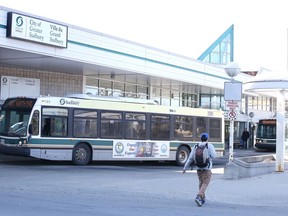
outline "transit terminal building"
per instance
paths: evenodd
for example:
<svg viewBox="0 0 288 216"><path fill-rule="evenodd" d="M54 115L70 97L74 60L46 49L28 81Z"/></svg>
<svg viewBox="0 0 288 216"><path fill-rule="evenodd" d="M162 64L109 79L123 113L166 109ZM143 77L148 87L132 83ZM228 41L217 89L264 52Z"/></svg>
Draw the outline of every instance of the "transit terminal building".
<svg viewBox="0 0 288 216"><path fill-rule="evenodd" d="M224 111L226 120L225 127L225 135L229 138L229 109L224 99L224 83L231 80L224 70L228 63L234 61L234 25L230 26L202 55L195 59L109 35L47 18L0 6L0 64L1 86L0 99L2 103L7 97L20 96L31 96L35 97L47 95L54 96L64 96L68 94L88 94L98 96L110 96L135 98L155 101L161 105L176 106L198 107L210 109L220 109ZM273 118L276 111L276 98L265 95L254 95L243 92L242 98L235 110L237 114L235 121L235 139L239 138L245 127L251 126L262 118ZM245 82L253 78L257 71L242 72L234 79L238 82ZM253 113L254 117L248 116Z"/></svg>

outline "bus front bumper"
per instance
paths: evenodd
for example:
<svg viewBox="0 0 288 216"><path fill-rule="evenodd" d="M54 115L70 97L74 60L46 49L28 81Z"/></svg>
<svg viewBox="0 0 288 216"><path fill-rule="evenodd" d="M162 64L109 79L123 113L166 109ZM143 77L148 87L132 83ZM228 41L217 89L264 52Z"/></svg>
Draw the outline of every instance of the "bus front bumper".
<svg viewBox="0 0 288 216"><path fill-rule="evenodd" d="M276 150L276 144L266 144L260 143L262 144L256 143L255 146L256 148L261 149L272 150Z"/></svg>
<svg viewBox="0 0 288 216"><path fill-rule="evenodd" d="M30 149L25 147L8 146L6 145L0 144L0 152L1 154L17 156L30 156Z"/></svg>

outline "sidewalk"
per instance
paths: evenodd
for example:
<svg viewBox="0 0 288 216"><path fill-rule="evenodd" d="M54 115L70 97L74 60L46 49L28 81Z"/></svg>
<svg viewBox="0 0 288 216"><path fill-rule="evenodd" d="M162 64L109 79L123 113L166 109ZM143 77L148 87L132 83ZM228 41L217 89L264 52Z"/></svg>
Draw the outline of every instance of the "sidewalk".
<svg viewBox="0 0 288 216"><path fill-rule="evenodd" d="M268 174L257 176L249 178L243 178L236 180L232 180L224 179L224 169L216 168L212 170L213 174L211 182L207 190L206 197L207 195L207 201L218 202L222 203L243 205L266 206L288 206L288 171L286 170L283 172L275 172ZM235 157L239 157L244 156L248 154L256 154L251 150L247 150L237 149L234 153Z"/></svg>

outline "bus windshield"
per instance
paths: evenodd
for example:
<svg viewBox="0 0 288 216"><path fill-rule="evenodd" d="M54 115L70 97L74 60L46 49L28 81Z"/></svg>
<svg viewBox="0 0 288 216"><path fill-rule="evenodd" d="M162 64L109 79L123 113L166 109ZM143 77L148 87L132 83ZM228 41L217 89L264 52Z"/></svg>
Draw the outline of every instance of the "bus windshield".
<svg viewBox="0 0 288 216"><path fill-rule="evenodd" d="M33 107L36 101L36 99L26 98L12 98L7 100L6 100L4 104L2 105L0 115L0 135L7 136L12 136L18 137L25 136L27 135L27 131L28 121Z"/></svg>
<svg viewBox="0 0 288 216"><path fill-rule="evenodd" d="M256 137L259 138L272 139L276 139L276 123L275 125L271 125L259 124L258 126L257 133Z"/></svg>

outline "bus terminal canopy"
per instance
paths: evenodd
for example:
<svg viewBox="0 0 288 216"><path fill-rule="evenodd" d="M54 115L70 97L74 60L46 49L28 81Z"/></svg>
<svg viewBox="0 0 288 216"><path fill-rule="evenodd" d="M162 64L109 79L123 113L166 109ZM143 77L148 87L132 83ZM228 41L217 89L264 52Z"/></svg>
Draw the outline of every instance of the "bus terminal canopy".
<svg viewBox="0 0 288 216"><path fill-rule="evenodd" d="M269 94L275 92L283 90L288 90L288 72L287 72L280 74L272 75L268 72L262 75L263 74L261 74L254 79L251 79L251 80L244 83L243 90L248 92L263 93L269 92Z"/></svg>
<svg viewBox="0 0 288 216"><path fill-rule="evenodd" d="M275 96L277 99L277 122L276 145L276 171L284 171L285 147L285 97L287 100L288 80L288 72L272 74L268 72L264 73L261 73L253 79L243 84L243 91L267 95L267 94Z"/></svg>

